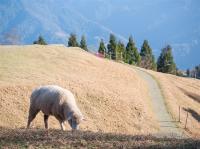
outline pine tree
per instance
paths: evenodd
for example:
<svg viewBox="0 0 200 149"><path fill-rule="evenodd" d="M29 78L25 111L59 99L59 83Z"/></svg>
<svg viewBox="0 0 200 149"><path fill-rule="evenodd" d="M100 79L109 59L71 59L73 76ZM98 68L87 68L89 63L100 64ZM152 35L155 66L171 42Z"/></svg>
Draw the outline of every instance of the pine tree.
<svg viewBox="0 0 200 149"><path fill-rule="evenodd" d="M33 42L33 44L48 45L47 44L43 37L40 35L38 38L38 40Z"/></svg>
<svg viewBox="0 0 200 149"><path fill-rule="evenodd" d="M187 77L190 77L190 70L188 68L186 71Z"/></svg>
<svg viewBox="0 0 200 149"><path fill-rule="evenodd" d="M141 64L140 66L144 68L149 69L156 70L156 66L155 59L154 55L152 54L152 50L150 46L149 45L147 40L144 40L143 45L142 45L140 54L141 58Z"/></svg>
<svg viewBox="0 0 200 149"><path fill-rule="evenodd" d="M83 35L81 38L80 44L80 48L85 49L83 50L88 51L86 40L85 36Z"/></svg>
<svg viewBox="0 0 200 149"><path fill-rule="evenodd" d="M79 47L79 45L77 41L76 36L75 34L71 33L68 41L68 47Z"/></svg>
<svg viewBox="0 0 200 149"><path fill-rule="evenodd" d="M122 61L123 59L124 61L124 57L125 47L123 43L124 42L119 41L117 44L116 53L116 60Z"/></svg>
<svg viewBox="0 0 200 149"><path fill-rule="evenodd" d="M126 47L125 56L125 62L130 64L139 65L140 65L141 59L141 58L136 47L132 37L131 35L129 38L129 40Z"/></svg>
<svg viewBox="0 0 200 149"><path fill-rule="evenodd" d="M164 48L163 48L157 62L157 71L161 72L166 73L176 74L176 65L173 59L172 53L172 49L170 45L168 45Z"/></svg>
<svg viewBox="0 0 200 149"><path fill-rule="evenodd" d="M154 55L152 55L152 70L158 71L157 70L157 65Z"/></svg>
<svg viewBox="0 0 200 149"><path fill-rule="evenodd" d="M198 65L197 78L200 79L200 65Z"/></svg>
<svg viewBox="0 0 200 149"><path fill-rule="evenodd" d="M198 66L195 66L195 74L196 78L200 79L200 65L196 65Z"/></svg>
<svg viewBox="0 0 200 149"><path fill-rule="evenodd" d="M110 55L111 59L115 60L116 58L116 50L117 46L116 37L115 38L114 34L110 34L110 38L109 43L107 46L108 52L107 50L108 53L106 54Z"/></svg>
<svg viewBox="0 0 200 149"><path fill-rule="evenodd" d="M103 55L107 54L106 53L106 49L103 39L101 39L99 46L98 52ZM104 55L104 57L105 57L105 56Z"/></svg>

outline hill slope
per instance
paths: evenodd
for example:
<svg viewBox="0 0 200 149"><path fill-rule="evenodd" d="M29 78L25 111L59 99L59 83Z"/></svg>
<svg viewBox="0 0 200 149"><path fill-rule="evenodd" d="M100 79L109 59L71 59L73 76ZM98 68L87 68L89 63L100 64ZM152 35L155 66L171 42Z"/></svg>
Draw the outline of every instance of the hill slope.
<svg viewBox="0 0 200 149"><path fill-rule="evenodd" d="M0 127L17 128L24 128L26 125L29 103L29 97L33 89L39 85L50 84L56 84L68 89L74 93L80 108L87 120L80 125L81 130L121 133L128 134L145 134L157 132L158 125L154 117L151 107L146 82L136 73L134 69L125 66L121 64L106 60L96 57L78 48L67 48L61 45L47 46L32 45L30 46L0 46L0 120ZM34 119L34 127L44 128L42 114ZM50 128L56 128L60 129L57 121L51 116L50 123Z"/></svg>
<svg viewBox="0 0 200 149"><path fill-rule="evenodd" d="M188 117L186 129L189 133L196 137L200 138L200 80L189 78L178 77L173 75L160 73L152 71L146 71L149 73L158 81L163 92L163 94L165 98L166 104L168 108L169 113L172 115L174 120L178 121L179 119L179 105L180 107L180 123L177 123L179 127L184 128L185 128L186 119L187 113L188 111Z"/></svg>

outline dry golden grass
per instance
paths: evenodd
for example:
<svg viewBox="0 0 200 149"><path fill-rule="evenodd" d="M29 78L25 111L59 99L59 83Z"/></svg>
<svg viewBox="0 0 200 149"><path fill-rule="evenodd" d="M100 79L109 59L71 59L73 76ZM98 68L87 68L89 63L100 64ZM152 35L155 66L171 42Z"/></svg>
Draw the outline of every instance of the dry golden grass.
<svg viewBox="0 0 200 149"><path fill-rule="evenodd" d="M177 149L185 149L183 148L192 149L198 149L200 145L200 140L186 138L188 139L165 138L159 138L149 135L130 135L111 133L106 133L86 131L82 131L74 132L68 131L64 132L59 130L49 130L48 132L43 129L33 129L29 130L21 129L10 129L0 128L0 148L7 148L12 149L21 148L26 148L30 149L35 148L47 149L56 148L69 149L67 148L95 149L101 149L105 148L107 149L111 148L115 149L130 148L139 148L146 149L144 148L158 149L163 148L172 149L176 148Z"/></svg>
<svg viewBox="0 0 200 149"><path fill-rule="evenodd" d="M199 138L200 138L200 80L189 78L178 77L173 75L160 73L151 71L147 71L151 74L152 74L159 83L162 90L165 98L166 100L166 104L170 112L174 119L174 120L178 120L179 116L179 105L181 108L181 115L180 117L181 123L178 123L181 128L185 128L186 114L188 111L188 118L186 130L188 132L193 136Z"/></svg>
<svg viewBox="0 0 200 149"><path fill-rule="evenodd" d="M158 126L151 108L146 82L139 77L135 70L118 63L96 57L78 48L67 48L61 45L47 46L32 45L30 46L0 46L0 126L4 128L23 128L26 126L29 104L29 97L33 89L39 85L52 84L56 84L72 91L76 97L78 105L85 116L87 120L80 125L80 129L85 131L102 132L107 132L127 134L145 134L157 132ZM42 115L40 113L33 122L33 127L44 128ZM50 128L55 128L60 129L58 122L52 117L50 119Z"/></svg>

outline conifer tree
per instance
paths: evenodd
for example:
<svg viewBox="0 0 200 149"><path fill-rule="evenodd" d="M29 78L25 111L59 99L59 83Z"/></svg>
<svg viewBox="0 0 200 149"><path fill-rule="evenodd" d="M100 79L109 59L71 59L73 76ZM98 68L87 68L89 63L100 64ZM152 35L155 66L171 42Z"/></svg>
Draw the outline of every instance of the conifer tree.
<svg viewBox="0 0 200 149"><path fill-rule="evenodd" d="M141 58L136 47L132 37L131 35L129 38L129 40L126 47L125 56L125 62L130 64L139 65L140 65L141 59Z"/></svg>
<svg viewBox="0 0 200 149"><path fill-rule="evenodd" d="M166 73L176 74L176 65L174 61L172 53L172 49L170 45L167 45L167 46L163 48L159 57L157 61L157 71L161 72Z"/></svg>
<svg viewBox="0 0 200 149"><path fill-rule="evenodd" d="M200 65L196 65L198 66L195 66L195 74L196 78L200 79Z"/></svg>
<svg viewBox="0 0 200 149"><path fill-rule="evenodd" d="M123 59L124 61L124 57L125 47L123 43L124 42L118 41L116 51L116 60L122 61Z"/></svg>
<svg viewBox="0 0 200 149"><path fill-rule="evenodd" d="M40 35L38 38L38 40L33 42L33 44L48 45L47 44L43 37Z"/></svg>
<svg viewBox="0 0 200 149"><path fill-rule="evenodd" d="M140 54L141 58L141 64L140 66L144 68L149 69L156 70L156 65L154 55L152 54L152 50L150 46L149 45L148 41L146 40L144 40L143 45L142 45Z"/></svg>
<svg viewBox="0 0 200 149"><path fill-rule="evenodd" d="M109 44L107 46L108 52L107 50L108 53L107 54L111 56L111 59L115 60L116 58L116 53L117 43L116 38L114 34L110 34Z"/></svg>
<svg viewBox="0 0 200 149"><path fill-rule="evenodd" d="M152 70L158 71L157 70L157 65L154 55L152 55Z"/></svg>
<svg viewBox="0 0 200 149"><path fill-rule="evenodd" d="M86 40L85 36L83 35L81 38L80 44L80 48L85 49L83 50L88 51Z"/></svg>
<svg viewBox="0 0 200 149"><path fill-rule="evenodd" d="M99 46L98 52L103 55L107 54L106 53L106 49L103 39L101 39ZM104 57L105 57L105 56L104 55Z"/></svg>
<svg viewBox="0 0 200 149"><path fill-rule="evenodd" d="M75 34L71 33L68 41L68 47L79 47L79 45L77 41L76 36Z"/></svg>
<svg viewBox="0 0 200 149"><path fill-rule="evenodd" d="M187 77L190 77L190 69L187 69L186 71Z"/></svg>

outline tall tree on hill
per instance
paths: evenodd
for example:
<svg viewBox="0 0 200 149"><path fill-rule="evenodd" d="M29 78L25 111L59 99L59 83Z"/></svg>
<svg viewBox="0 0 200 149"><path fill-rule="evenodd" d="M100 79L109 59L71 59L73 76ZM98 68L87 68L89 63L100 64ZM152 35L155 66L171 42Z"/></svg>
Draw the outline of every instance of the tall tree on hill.
<svg viewBox="0 0 200 149"><path fill-rule="evenodd" d="M191 69L187 69L187 71L186 72L188 77L190 77L200 79L200 64Z"/></svg>
<svg viewBox="0 0 200 149"><path fill-rule="evenodd" d="M196 78L200 79L200 65L196 65L198 66L195 66Z"/></svg>
<svg viewBox="0 0 200 149"><path fill-rule="evenodd" d="M156 70L156 64L154 56L152 53L152 50L150 46L149 45L148 41L146 40L144 40L143 45L142 45L140 54L141 58L141 64L140 66L144 68L149 69Z"/></svg>
<svg viewBox="0 0 200 149"><path fill-rule="evenodd" d="M158 71L157 70L157 64L155 58L154 54L153 56L152 54L152 70Z"/></svg>
<svg viewBox="0 0 200 149"><path fill-rule="evenodd" d="M106 49L103 39L101 39L99 46L98 52L103 55L104 55L105 58L106 50Z"/></svg>
<svg viewBox="0 0 200 149"><path fill-rule="evenodd" d="M117 43L116 38L114 34L110 34L109 44L107 46L108 52L107 50L108 53L107 54L111 56L111 59L115 60L116 58L116 53Z"/></svg>
<svg viewBox="0 0 200 149"><path fill-rule="evenodd" d="M83 50L88 51L86 40L85 36L83 35L81 38L80 44L80 48L85 49Z"/></svg>
<svg viewBox="0 0 200 149"><path fill-rule="evenodd" d="M71 33L69 38L68 41L68 47L79 47L79 45L77 41L76 34Z"/></svg>
<svg viewBox="0 0 200 149"><path fill-rule="evenodd" d="M124 46L123 42L119 41L118 40L116 51L116 60L121 61L125 60L124 59L125 46Z"/></svg>
<svg viewBox="0 0 200 149"><path fill-rule="evenodd" d="M157 61L157 71L165 73L176 74L176 65L174 61L172 53L172 49L170 45L167 45L167 46L163 48L159 57Z"/></svg>
<svg viewBox="0 0 200 149"><path fill-rule="evenodd" d="M47 44L43 37L40 35L38 38L38 40L33 42L33 44L48 45Z"/></svg>
<svg viewBox="0 0 200 149"><path fill-rule="evenodd" d="M139 65L140 65L141 59L140 55L139 54L137 49L133 40L133 37L131 36L130 35L129 40L126 47L125 56L125 62L130 64Z"/></svg>
<svg viewBox="0 0 200 149"><path fill-rule="evenodd" d="M187 69L186 71L187 77L190 77L190 69Z"/></svg>

